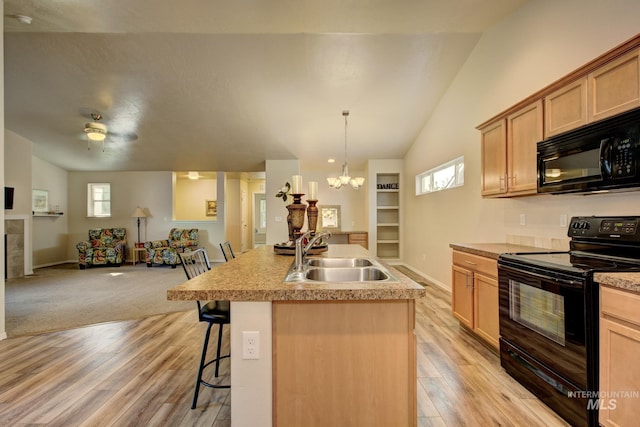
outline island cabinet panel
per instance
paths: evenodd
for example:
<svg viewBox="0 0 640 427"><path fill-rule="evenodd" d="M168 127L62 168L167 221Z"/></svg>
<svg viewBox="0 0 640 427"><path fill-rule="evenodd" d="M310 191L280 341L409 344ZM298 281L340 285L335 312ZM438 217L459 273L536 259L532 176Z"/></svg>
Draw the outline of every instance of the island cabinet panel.
<svg viewBox="0 0 640 427"><path fill-rule="evenodd" d="M330 426L415 426L417 422L416 344L414 332L415 318L413 300L386 300L382 301L273 302L273 426L288 426L323 427Z"/></svg>
<svg viewBox="0 0 640 427"><path fill-rule="evenodd" d="M606 118L640 106L640 50L636 49L617 59L599 68L588 75L588 95L589 105L588 112L589 116L588 121L592 122Z"/></svg>
<svg viewBox="0 0 640 427"><path fill-rule="evenodd" d="M598 401L599 409L599 423L603 426L609 426L613 427L637 425L640 417L640 407L638 403L638 397L640 382L640 366L638 362L638 356L640 352L640 295L616 289L601 287L600 340L600 390L602 398Z"/></svg>
<svg viewBox="0 0 640 427"><path fill-rule="evenodd" d="M587 78L585 77L571 83L559 89L545 97L544 102L544 111L545 115L544 126L545 130L544 134L544 138L546 138L577 128L587 123Z"/></svg>

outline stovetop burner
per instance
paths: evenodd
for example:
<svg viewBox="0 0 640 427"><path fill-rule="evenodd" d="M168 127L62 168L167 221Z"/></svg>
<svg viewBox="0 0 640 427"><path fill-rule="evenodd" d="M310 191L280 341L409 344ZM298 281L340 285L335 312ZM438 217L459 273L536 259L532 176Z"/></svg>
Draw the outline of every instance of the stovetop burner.
<svg viewBox="0 0 640 427"><path fill-rule="evenodd" d="M592 255L587 253L575 251L567 252L535 253L522 253L501 255L500 259L518 263L533 265L554 270L583 275L597 271L625 271L640 270L640 260L629 258L610 257L599 255Z"/></svg>
<svg viewBox="0 0 640 427"><path fill-rule="evenodd" d="M640 217L573 217L567 235L571 237L570 250L566 252L528 253L504 254L500 256L499 262L536 267L542 269L547 269L573 275L587 276L596 271L629 271L640 270Z"/></svg>

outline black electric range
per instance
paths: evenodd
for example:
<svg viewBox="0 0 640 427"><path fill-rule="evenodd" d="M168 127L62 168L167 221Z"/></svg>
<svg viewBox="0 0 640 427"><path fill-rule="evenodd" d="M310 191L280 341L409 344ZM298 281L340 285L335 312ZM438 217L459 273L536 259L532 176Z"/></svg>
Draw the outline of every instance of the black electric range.
<svg viewBox="0 0 640 427"><path fill-rule="evenodd" d="M598 392L599 362L599 329L598 325L599 289L593 278L594 272L640 271L640 217L593 217L573 217L569 225L570 251L564 252L502 254L498 259L499 287L501 364L507 372L574 426L598 426L596 399L589 398Z"/></svg>

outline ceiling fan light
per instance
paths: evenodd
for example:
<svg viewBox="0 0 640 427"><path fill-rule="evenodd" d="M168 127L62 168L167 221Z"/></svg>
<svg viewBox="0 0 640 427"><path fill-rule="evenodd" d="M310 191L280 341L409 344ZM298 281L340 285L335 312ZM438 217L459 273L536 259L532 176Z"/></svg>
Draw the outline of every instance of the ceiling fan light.
<svg viewBox="0 0 640 427"><path fill-rule="evenodd" d="M87 132L87 137L92 141L99 142L103 141L106 137L107 136L103 133L91 131Z"/></svg>
<svg viewBox="0 0 640 427"><path fill-rule="evenodd" d="M101 123L94 122L90 122L85 124L84 132L86 133L87 137L90 141L100 142L106 139L107 127Z"/></svg>

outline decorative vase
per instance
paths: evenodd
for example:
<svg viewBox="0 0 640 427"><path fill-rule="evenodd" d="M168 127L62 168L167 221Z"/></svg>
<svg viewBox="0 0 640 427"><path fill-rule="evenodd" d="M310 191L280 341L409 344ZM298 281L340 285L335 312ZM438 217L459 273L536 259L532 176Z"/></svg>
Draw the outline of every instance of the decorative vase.
<svg viewBox="0 0 640 427"><path fill-rule="evenodd" d="M307 200L309 206L307 210L308 222L308 232L309 230L314 236L316 231L317 226L318 214L318 209L316 205L319 200Z"/></svg>
<svg viewBox="0 0 640 427"><path fill-rule="evenodd" d="M305 194L293 194L294 199L293 203L287 206L289 213L287 220L289 228L289 240L293 243L298 238L302 235L301 230L304 225L304 221L307 205L302 203L301 202L301 197Z"/></svg>

